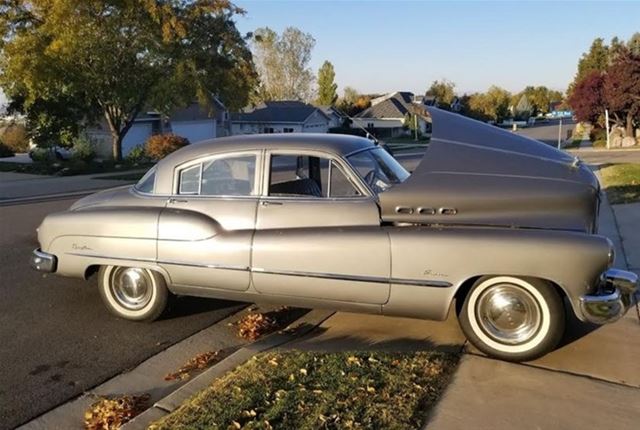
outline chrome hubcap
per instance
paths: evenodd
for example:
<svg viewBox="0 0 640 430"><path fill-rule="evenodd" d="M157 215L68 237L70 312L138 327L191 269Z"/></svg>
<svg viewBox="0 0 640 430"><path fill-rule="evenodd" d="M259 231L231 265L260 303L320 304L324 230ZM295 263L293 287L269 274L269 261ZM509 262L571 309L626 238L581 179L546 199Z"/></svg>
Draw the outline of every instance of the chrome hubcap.
<svg viewBox="0 0 640 430"><path fill-rule="evenodd" d="M542 322L541 317L541 311L537 302L531 294L523 288L516 285L506 284L500 284L486 290L478 299L477 315L479 323L484 332L498 342L509 344L519 344L530 340L539 330Z"/></svg>
<svg viewBox="0 0 640 430"><path fill-rule="evenodd" d="M152 294L152 280L150 275L147 270L136 268L118 267L111 272L110 279L110 284L113 297L117 300L119 304L131 310L138 310L144 307L150 302Z"/></svg>

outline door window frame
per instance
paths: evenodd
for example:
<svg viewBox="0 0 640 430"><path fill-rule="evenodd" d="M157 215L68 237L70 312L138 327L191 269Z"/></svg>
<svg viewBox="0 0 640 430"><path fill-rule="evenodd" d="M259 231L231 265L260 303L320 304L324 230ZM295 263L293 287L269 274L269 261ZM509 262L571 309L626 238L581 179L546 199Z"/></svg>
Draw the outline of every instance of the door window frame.
<svg viewBox="0 0 640 430"><path fill-rule="evenodd" d="M233 151L210 154L196 158L180 164L174 167L172 190L171 197L179 198L198 199L260 199L263 186L262 182L263 174L261 170L263 166L264 150L244 150L242 151ZM235 157L245 157L248 156L255 156L254 181L254 193L246 196L240 195L201 195L200 193L202 182L202 167L205 162ZM199 164L201 165L199 190L199 194L180 194L179 192L181 171Z"/></svg>
<svg viewBox="0 0 640 430"><path fill-rule="evenodd" d="M365 185L360 177L353 170L348 162L335 154L318 150L300 149L275 149L271 150L266 150L263 156L262 175L262 186L260 194L261 199L276 200L299 201L310 201L314 202L331 201L370 200L375 198L370 189ZM330 190L330 186L332 163L335 163L340 171L344 174L347 179L361 194L357 196L331 197L330 195L326 197L300 196L270 196L269 191L271 175L271 158L273 156L290 155L309 156L323 158L329 160L328 191Z"/></svg>

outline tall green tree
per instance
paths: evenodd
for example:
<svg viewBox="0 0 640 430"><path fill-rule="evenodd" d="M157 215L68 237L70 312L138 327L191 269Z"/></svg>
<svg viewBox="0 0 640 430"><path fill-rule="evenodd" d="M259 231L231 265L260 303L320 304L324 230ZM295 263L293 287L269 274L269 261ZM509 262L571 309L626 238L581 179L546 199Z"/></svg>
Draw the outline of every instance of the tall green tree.
<svg viewBox="0 0 640 430"><path fill-rule="evenodd" d="M254 102L259 102L273 100L297 100L308 101L312 99L314 75L309 66L312 51L315 45L315 40L311 35L293 27L286 28L281 35L267 27L257 29L254 34L253 47L254 58L260 81L258 89L254 96Z"/></svg>
<svg viewBox="0 0 640 430"><path fill-rule="evenodd" d="M445 79L433 81L430 87L426 90L426 95L435 97L437 102L440 107L448 108L454 100L456 96L455 87L455 83Z"/></svg>
<svg viewBox="0 0 640 430"><path fill-rule="evenodd" d="M578 69L574 78L567 91L569 96L577 83L593 71L603 72L608 67L610 60L611 48L605 43L603 38L596 38L592 43L588 51L582 55L578 62ZM614 39L613 43L614 47L617 47L617 39Z"/></svg>
<svg viewBox="0 0 640 430"><path fill-rule="evenodd" d="M335 82L335 73L334 68L331 62L325 61L320 68L318 72L318 91L317 104L322 105L334 105L338 98L337 91L337 85Z"/></svg>
<svg viewBox="0 0 640 430"><path fill-rule="evenodd" d="M231 108L245 106L256 79L251 54L244 39L235 27L234 17L244 12L226 0L193 1L173 0L89 0L80 2L75 0L3 0L0 4L0 85L10 97L19 95L24 98L24 109L28 112L39 100L56 101L69 97L83 106L89 116L96 112L103 117L111 132L114 159L122 159L122 141L139 113L146 108L165 110L192 102L196 98L204 104L210 103L214 93Z"/></svg>

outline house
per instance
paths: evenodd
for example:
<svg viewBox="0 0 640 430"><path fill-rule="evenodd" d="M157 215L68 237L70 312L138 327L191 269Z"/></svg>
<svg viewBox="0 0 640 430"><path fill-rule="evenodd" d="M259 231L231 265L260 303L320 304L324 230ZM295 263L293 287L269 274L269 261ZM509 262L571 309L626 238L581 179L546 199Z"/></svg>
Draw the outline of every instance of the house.
<svg viewBox="0 0 640 430"><path fill-rule="evenodd" d="M349 121L349 117L345 113L338 109L334 106L317 106L317 108L321 110L329 119L329 128L342 127L346 121Z"/></svg>
<svg viewBox="0 0 640 430"><path fill-rule="evenodd" d="M405 123L405 118L412 118L417 122L419 129L422 134L428 134L431 130L431 122L425 108L432 99L425 96L416 96L410 92L394 92L371 100L371 106L358 114L353 119L353 127L360 127L365 129L378 138L398 137L409 133Z"/></svg>
<svg viewBox="0 0 640 430"><path fill-rule="evenodd" d="M231 115L231 135L266 133L291 133L296 132L319 133L326 133L331 126L331 119L321 109L299 101L268 101L256 106Z"/></svg>
<svg viewBox="0 0 640 430"><path fill-rule="evenodd" d="M183 108L177 108L166 116L156 111L149 111L141 113L137 116L123 140L122 147L123 156L126 156L132 149L145 143L149 137L156 134L173 133L186 138L192 143L208 139L229 135L229 114L224 104L214 97L211 107L204 107L196 101ZM108 157L111 153L111 136L107 124L103 122L86 129L86 133L96 144L96 149L99 156Z"/></svg>

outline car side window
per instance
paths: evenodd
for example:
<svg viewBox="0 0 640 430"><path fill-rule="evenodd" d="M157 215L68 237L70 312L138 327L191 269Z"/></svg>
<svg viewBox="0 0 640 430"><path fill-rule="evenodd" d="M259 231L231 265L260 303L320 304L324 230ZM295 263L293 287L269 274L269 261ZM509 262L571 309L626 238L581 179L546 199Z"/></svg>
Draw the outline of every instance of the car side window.
<svg viewBox="0 0 640 430"><path fill-rule="evenodd" d="M180 173L179 194L195 195L199 194L201 172L202 164L198 164L184 169Z"/></svg>
<svg viewBox="0 0 640 430"><path fill-rule="evenodd" d="M255 179L256 155L244 155L232 157L216 159L203 163L200 195L219 196L249 196L255 194Z"/></svg>
<svg viewBox="0 0 640 430"><path fill-rule="evenodd" d="M331 162L330 179L330 197L334 198L345 197L354 197L361 196L361 194L348 178L339 166L333 161Z"/></svg>
<svg viewBox="0 0 640 430"><path fill-rule="evenodd" d="M211 196L250 196L255 194L256 155L240 155L227 157L210 159L181 170L179 176L179 194Z"/></svg>
<svg viewBox="0 0 640 430"><path fill-rule="evenodd" d="M272 154L270 166L269 196L325 198L329 197L334 198L359 196L360 194L344 173L332 159L308 155Z"/></svg>

